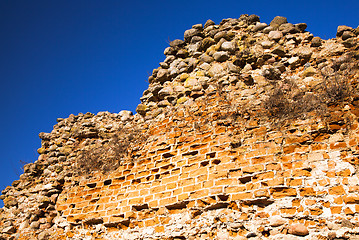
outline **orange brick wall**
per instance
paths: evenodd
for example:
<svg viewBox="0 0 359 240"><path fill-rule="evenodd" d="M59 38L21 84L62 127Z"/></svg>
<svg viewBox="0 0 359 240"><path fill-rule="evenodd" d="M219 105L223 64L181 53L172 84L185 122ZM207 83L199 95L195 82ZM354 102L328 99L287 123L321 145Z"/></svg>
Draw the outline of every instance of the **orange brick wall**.
<svg viewBox="0 0 359 240"><path fill-rule="evenodd" d="M138 158L121 166L118 170L108 175L97 174L89 179L79 178L76 186L71 182L65 183L65 189L59 197L57 203L57 209L70 223L85 223L102 222L108 226L121 226L121 224L143 227L154 226L161 229L166 223L166 219L162 219L164 210L174 213L179 210L189 208L201 208L214 209L226 206L257 206L261 209L274 204L277 210L265 214L288 216L311 216L311 219L325 219L328 215L337 216L349 215L358 221L359 212L358 177L354 168L358 161L356 154L358 137L357 122L333 130L323 127L321 120L316 118L304 121L294 121L283 129L277 128L270 124L250 121L245 121L233 125L217 119L208 123L203 123L210 113L205 111L204 117L198 118L201 128L197 127L192 118L182 119L175 116L149 126L150 137L145 146L138 152L134 153ZM320 221L311 221L311 224L320 224Z"/></svg>

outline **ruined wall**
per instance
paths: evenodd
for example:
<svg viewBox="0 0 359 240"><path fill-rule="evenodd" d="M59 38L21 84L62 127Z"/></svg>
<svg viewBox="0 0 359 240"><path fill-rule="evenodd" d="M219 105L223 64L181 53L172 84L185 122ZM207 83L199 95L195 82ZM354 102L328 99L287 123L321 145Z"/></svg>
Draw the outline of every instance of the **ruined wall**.
<svg viewBox="0 0 359 240"><path fill-rule="evenodd" d="M175 39L165 51L166 58L149 78L150 86L145 92L134 116L126 110L116 114L101 112L96 115L88 113L59 120L52 133L41 133L42 147L38 150L40 157L35 163L26 165L22 177L2 192L5 206L0 213L3 239L100 239L356 239L359 234L358 154L358 63L358 29L342 26L338 28L338 38L324 41L305 31L306 24L289 24L284 17L276 17L270 24L260 23L257 15L244 15L237 19L225 19L218 25L209 20L204 26L198 24L185 32L184 41ZM105 164L83 173L84 167L92 167L94 156L101 165L104 155L113 166L112 171L103 171ZM112 151L113 140L121 143L122 151Z"/></svg>
<svg viewBox="0 0 359 240"><path fill-rule="evenodd" d="M79 181L79 185L61 193L55 207L69 223L102 224L115 231L123 230L111 236L143 237L154 236L161 239L171 236L213 238L224 229L229 236L245 236L251 233L267 235L287 232L283 227L286 224L302 223L315 235L328 234L328 222L347 218L354 222L358 222L359 204L358 186L359 181L355 166L350 162L357 162L356 150L358 145L357 122L350 131L350 137L342 132L347 126L332 125L335 130L334 135L318 121L300 121L292 123L288 128L279 130L256 122L246 122L244 126L229 126L223 121L211 121L212 126L206 126L196 129L193 120L179 121L169 118L151 127L151 142L144 148L136 162L126 164L112 174ZM213 220L203 222L202 215ZM231 136L237 130L242 134ZM244 227L246 223L252 227Z"/></svg>

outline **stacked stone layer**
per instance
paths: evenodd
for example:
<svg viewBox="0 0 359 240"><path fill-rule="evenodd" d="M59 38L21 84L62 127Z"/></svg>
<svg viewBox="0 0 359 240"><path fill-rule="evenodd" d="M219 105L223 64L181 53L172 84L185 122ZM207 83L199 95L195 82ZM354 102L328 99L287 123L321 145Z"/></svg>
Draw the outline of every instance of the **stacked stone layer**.
<svg viewBox="0 0 359 240"><path fill-rule="evenodd" d="M20 178L2 192L5 205L0 214L3 239L85 239L346 239L354 239L359 233L357 224L359 219L358 136L359 98L357 94L359 48L358 41L359 30L344 26L338 27L336 39L323 40L305 31L306 24L289 24L284 17L277 17L268 25L260 22L257 15L243 15L238 19L225 19L218 25L209 20L205 25L197 24L185 32L183 40L173 40L165 51L166 58L149 78L150 86L144 93L135 115L125 111L115 114L104 112L94 115L89 113L58 120L51 133L41 133L42 147L38 150L40 157L35 163L26 165ZM94 171L87 176L76 170L83 154L99 147L108 148L115 134L124 135L126 131L135 134L130 146L125 159L120 159L118 168L111 172ZM325 108L323 113L314 108L298 108L302 116L292 115L285 108L304 100L316 107ZM278 103L267 101L275 96L289 99ZM278 88L286 95L273 95ZM328 99L315 105L325 95ZM336 81L344 77L345 81Z"/></svg>

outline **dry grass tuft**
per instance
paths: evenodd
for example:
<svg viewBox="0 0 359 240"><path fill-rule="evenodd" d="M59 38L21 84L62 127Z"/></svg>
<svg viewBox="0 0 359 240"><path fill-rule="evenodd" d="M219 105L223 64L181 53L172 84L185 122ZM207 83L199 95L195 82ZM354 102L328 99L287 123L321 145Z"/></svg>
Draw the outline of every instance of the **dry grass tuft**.
<svg viewBox="0 0 359 240"><path fill-rule="evenodd" d="M103 141L101 145L95 145L91 148L81 150L76 162L75 171L77 174L82 175L90 174L93 172L98 171L103 173L107 173L115 170L124 162L128 161L132 161L131 151L135 147L146 141L146 135L141 129L137 128L133 128L131 129L121 129L110 138L110 139Z"/></svg>

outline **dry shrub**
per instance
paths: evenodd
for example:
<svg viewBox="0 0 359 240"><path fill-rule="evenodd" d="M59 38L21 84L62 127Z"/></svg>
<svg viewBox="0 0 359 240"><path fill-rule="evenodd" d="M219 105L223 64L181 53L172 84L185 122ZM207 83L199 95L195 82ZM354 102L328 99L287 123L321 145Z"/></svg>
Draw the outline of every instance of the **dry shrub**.
<svg viewBox="0 0 359 240"><path fill-rule="evenodd" d="M269 117L279 118L283 118L287 116L291 111L291 106L287 95L282 89L278 88L274 88L270 93L269 97L267 98L263 104L266 111L266 115L267 113Z"/></svg>
<svg viewBox="0 0 359 240"><path fill-rule="evenodd" d="M89 148L81 150L78 156L75 168L75 172L80 175L90 174L93 172L98 171L103 173L107 173L116 170L123 162L127 161L131 161L131 151L134 147L139 145L146 140L146 135L141 129L137 128L133 128L131 129L121 129L116 132L110 139L102 141L101 145L92 145L93 147L89 146Z"/></svg>
<svg viewBox="0 0 359 240"><path fill-rule="evenodd" d="M324 117L328 112L328 107L332 105L341 105L349 103L357 94L353 85L353 76L358 73L358 62L353 60L350 54L333 62L328 64L328 66L322 69L322 81L317 85L316 89L312 92L305 88L300 90L294 82L286 79L273 82L273 89L267 92L268 98L263 102L264 114L278 122L285 120L300 118L305 118L309 112L313 112L320 117Z"/></svg>
<svg viewBox="0 0 359 240"><path fill-rule="evenodd" d="M263 101L262 105L264 110L261 117L266 117L276 121L280 121L297 118L305 117L305 113L307 113L317 109L317 97L312 93L308 92L308 93L298 87L294 81L290 79L286 79L282 80L276 81L271 81L272 85L272 88L266 92L267 98Z"/></svg>
<svg viewBox="0 0 359 240"><path fill-rule="evenodd" d="M326 103L326 104L331 105L341 103L349 100L355 93L352 86L351 87L350 79L352 79L354 73L358 70L357 65L358 64L348 63L348 60L342 63L334 62L332 66L330 71L323 69L322 74L323 80L321 86L322 94L321 96Z"/></svg>
<svg viewBox="0 0 359 240"><path fill-rule="evenodd" d="M288 92L284 91L280 88L274 88L269 94L268 98L263 102L264 112L268 117L278 121L300 118L306 118L307 114L313 111L320 115L322 115L324 111L325 107L317 94L310 92L298 91L294 94L290 91Z"/></svg>
<svg viewBox="0 0 359 240"><path fill-rule="evenodd" d="M330 105L336 104L346 100L350 97L351 93L350 86L348 82L347 78L341 75L337 75L333 77L332 78L326 77L323 82L323 90L324 90L322 94L323 98L329 106Z"/></svg>

